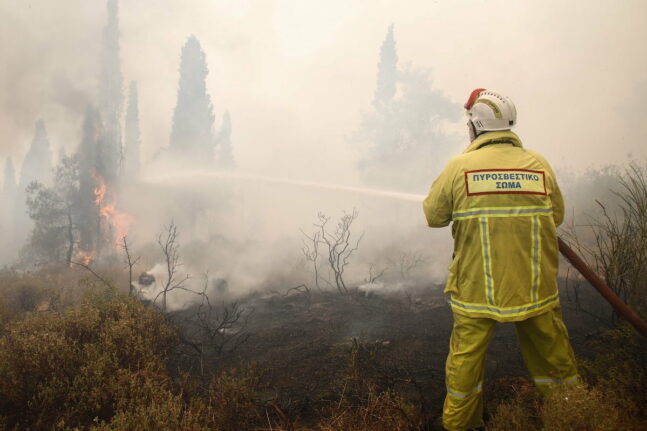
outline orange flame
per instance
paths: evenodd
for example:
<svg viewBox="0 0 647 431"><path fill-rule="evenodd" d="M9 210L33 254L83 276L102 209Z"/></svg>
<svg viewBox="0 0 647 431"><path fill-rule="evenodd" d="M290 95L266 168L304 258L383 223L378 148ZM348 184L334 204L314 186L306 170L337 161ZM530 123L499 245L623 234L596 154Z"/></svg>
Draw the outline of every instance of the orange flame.
<svg viewBox="0 0 647 431"><path fill-rule="evenodd" d="M95 204L100 207L103 203L105 198L106 188L106 187L105 183L101 177L93 173L93 176L98 183L99 181L99 185L94 189L95 200Z"/></svg>
<svg viewBox="0 0 647 431"><path fill-rule="evenodd" d="M80 261L83 265L88 265L92 262L94 255L94 254L90 252L86 252L80 249L77 253L76 259Z"/></svg>
<svg viewBox="0 0 647 431"><path fill-rule="evenodd" d="M116 240L115 244L118 245L122 238L126 235L131 224L135 221L134 217L126 213L120 211L116 209L116 195L113 190L108 190L105 182L102 177L94 172L92 172L92 176L98 183L94 190L95 202L99 210L99 214L108 224L113 229ZM106 202L106 193L109 193L111 203Z"/></svg>
<svg viewBox="0 0 647 431"><path fill-rule="evenodd" d="M127 233L130 226L134 221L134 218L128 214L117 210L114 205L110 204L99 207L99 211L100 215L105 218L112 227L113 227L116 239L117 245Z"/></svg>

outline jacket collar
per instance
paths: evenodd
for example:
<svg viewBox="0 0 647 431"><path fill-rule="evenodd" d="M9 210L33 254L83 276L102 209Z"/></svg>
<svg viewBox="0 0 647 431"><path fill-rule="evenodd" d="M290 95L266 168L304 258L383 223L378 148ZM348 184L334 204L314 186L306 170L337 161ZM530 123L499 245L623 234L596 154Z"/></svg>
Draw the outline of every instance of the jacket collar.
<svg viewBox="0 0 647 431"><path fill-rule="evenodd" d="M496 143L493 141L501 141L499 140L509 141L513 146L523 148L520 138L513 132L508 130L503 131L499 131L487 132L481 135L474 140L468 147L464 152L465 153L471 152L477 150L485 145L492 143Z"/></svg>

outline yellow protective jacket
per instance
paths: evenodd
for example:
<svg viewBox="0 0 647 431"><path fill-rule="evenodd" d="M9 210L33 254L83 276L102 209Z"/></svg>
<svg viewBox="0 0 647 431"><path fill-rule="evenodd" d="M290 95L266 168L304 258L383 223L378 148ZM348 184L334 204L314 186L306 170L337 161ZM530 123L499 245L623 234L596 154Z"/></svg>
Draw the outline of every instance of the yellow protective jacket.
<svg viewBox="0 0 647 431"><path fill-rule="evenodd" d="M454 253L445 290L451 294L450 303L454 312L473 317L486 317L501 321L519 321L542 313L559 305L557 285L558 249L556 228L563 220L564 204L554 173L544 158L536 152L524 149L518 136L510 131L488 132L474 140L464 153L452 158L434 183L422 206L430 227L444 227L453 221Z"/></svg>

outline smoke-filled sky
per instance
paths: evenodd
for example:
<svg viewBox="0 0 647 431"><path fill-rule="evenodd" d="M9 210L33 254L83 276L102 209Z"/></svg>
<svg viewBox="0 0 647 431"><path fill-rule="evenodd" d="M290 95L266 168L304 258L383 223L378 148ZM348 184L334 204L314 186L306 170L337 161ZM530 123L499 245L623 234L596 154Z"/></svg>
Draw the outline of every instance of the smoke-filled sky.
<svg viewBox="0 0 647 431"><path fill-rule="evenodd" d="M207 83L218 125L226 108L231 112L235 158L243 171L316 181L355 182L358 151L351 138L373 98L380 45L393 22L400 65L430 69L435 88L460 105L473 88L486 87L509 95L517 105L519 116L518 132L527 146L544 153L556 167L585 167L647 156L647 124L642 117L642 101L647 98L647 51L641 45L647 38L647 3L640 0L567 1L451 0L368 1L330 0L324 2L309 0L120 0L121 56L126 91L128 81L138 81L144 161L150 159L159 148L168 146L172 114L176 100L180 49L192 33L201 41L210 69ZM96 99L101 36L106 20L105 0L0 0L0 160L12 155L19 166L31 140L35 120L45 120L55 155L62 146L70 153L78 145L84 108ZM462 119L454 128L462 133L465 128Z"/></svg>

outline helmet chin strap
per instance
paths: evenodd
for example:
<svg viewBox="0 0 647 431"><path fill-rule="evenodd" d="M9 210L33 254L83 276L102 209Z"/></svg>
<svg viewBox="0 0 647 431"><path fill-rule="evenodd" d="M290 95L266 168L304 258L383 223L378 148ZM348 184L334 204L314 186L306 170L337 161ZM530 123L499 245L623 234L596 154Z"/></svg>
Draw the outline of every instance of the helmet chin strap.
<svg viewBox="0 0 647 431"><path fill-rule="evenodd" d="M477 131L474 124L471 120L468 120L468 129L470 142L472 142L481 134L477 132Z"/></svg>

